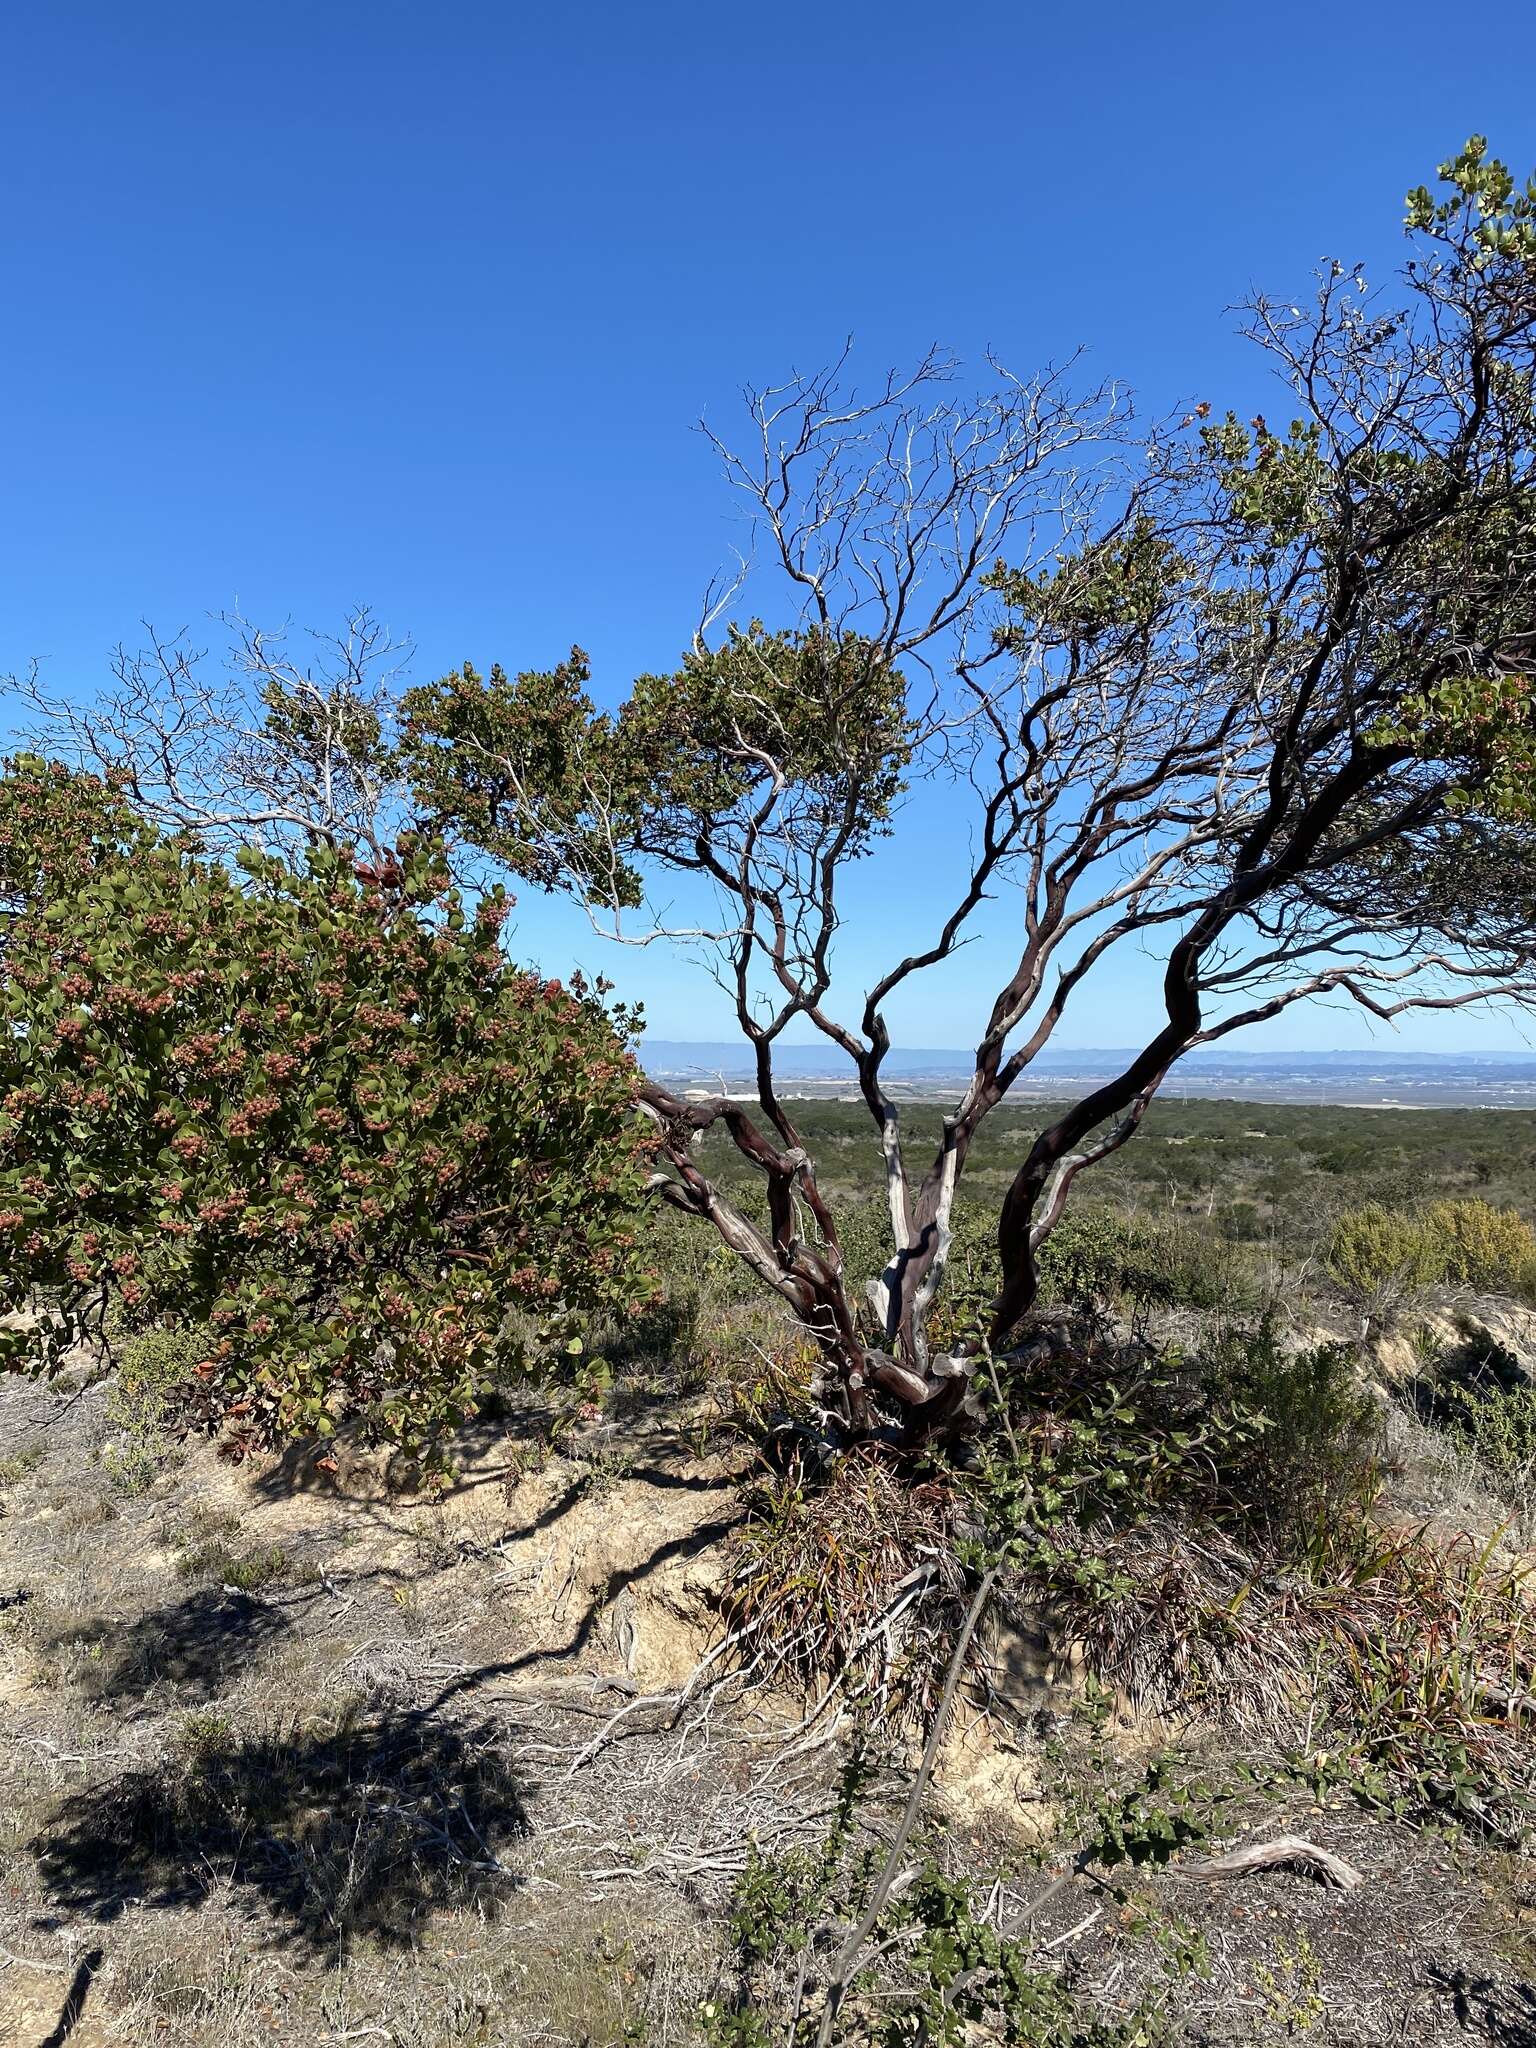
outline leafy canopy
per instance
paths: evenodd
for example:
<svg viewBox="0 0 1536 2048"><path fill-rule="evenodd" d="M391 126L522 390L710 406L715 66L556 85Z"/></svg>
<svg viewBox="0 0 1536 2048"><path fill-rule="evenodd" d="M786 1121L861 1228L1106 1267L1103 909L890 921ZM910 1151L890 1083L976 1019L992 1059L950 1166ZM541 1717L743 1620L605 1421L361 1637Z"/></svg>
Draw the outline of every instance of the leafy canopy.
<svg viewBox="0 0 1536 2048"><path fill-rule="evenodd" d="M471 1407L492 1378L522 1367L555 1341L575 1346L582 1320L636 1299L631 1224L643 1164L625 1014L609 1015L596 995L509 966L499 940L508 902L496 889L467 913L429 841L406 841L382 868L317 848L302 870L249 850L233 872L146 827L103 782L22 757L0 779L5 1036L0 1054L0 1235L7 1249L0 1308L44 1311L39 1329L0 1329L13 1361L53 1369L81 1336L149 1328L168 1316L208 1328L196 1374L208 1420L228 1420L236 1448L331 1428L350 1411L376 1432L416 1448Z"/></svg>
<svg viewBox="0 0 1536 2048"><path fill-rule="evenodd" d="M421 816L523 878L619 908L642 902L641 862L716 875L733 871L769 818L791 854L809 858L833 834L843 857L857 857L885 830L912 750L905 683L900 673L858 634L820 629L772 631L755 621L728 630L719 646L692 648L672 673L641 675L616 717L598 712L586 691L590 666L579 648L553 670L482 675L470 665L403 697L403 759Z"/></svg>

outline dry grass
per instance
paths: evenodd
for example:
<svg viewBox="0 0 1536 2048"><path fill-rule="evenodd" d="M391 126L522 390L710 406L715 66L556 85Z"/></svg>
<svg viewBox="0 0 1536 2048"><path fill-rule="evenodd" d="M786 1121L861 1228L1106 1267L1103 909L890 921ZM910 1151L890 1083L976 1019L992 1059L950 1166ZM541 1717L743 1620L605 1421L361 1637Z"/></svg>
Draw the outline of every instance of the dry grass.
<svg viewBox="0 0 1536 2048"><path fill-rule="evenodd" d="M754 1722L738 1725L732 1688L679 1723L636 1711L598 1752L590 1746L635 1689L610 1625L623 1603L641 1597L736 1508L734 1469L692 1458L681 1405L666 1438L602 1475L554 1458L540 1481L515 1485L518 1460L487 1435L452 1494L419 1502L378 1489L347 1499L279 1468L231 1473L201 1452L142 1494L102 1488L103 1420L87 1398L9 1493L8 1572L0 1591L0 1946L49 1966L18 2048L46 2039L75 1963L97 1945L106 1953L70 2047L252 2048L273 2040L480 2048L698 2048L697 2007L718 1985L728 1888L760 1846L817 1842L839 1753L809 1745L787 1766L771 1694L753 1694ZM1202 1694L1210 1728L1303 1726L1314 1700L1313 1749L1332 1745L1329 1800L1351 1774L1366 1793L1388 1779L1445 1809L1452 1749L1515 1785L1526 1768L1515 1692L1498 1724L1494 1690L1530 1683L1523 1621L1494 1565L1401 1532L1324 1562L1263 1560L1249 1542L1212 1537L1166 1498L1132 1530L1083 1537L1131 1586L1057 1617L1143 1699ZM846 1460L833 1486L794 1472L756 1485L747 1522L708 1574L756 1676L817 1688L831 1672L893 1730L922 1716L966 1594L954 1557L979 1503L974 1480L907 1478L876 1458ZM1345 1967L1338 2040L1459 2040L1453 2012L1419 2021L1450 1855L1385 1821L1373 1864L1369 1823L1350 1802L1294 1820L1372 1871L1366 1901L1328 1922L1299 1879L1235 1897L1221 1937L1242 1955L1241 1909L1315 1941L1328 1998ZM1073 1930L1096 1902L1063 1894L1037 1924L1051 1964L1092 1951L1107 2010L1159 1968L1154 1941L1110 1910L1081 1941ZM1377 1878L1414 1842L1414 1977L1383 1979L1378 1936L1403 1909ZM945 1852L985 1901L993 1885L974 1812L950 1812ZM1221 1980L1222 2012L1253 2041L1280 2040L1235 1964ZM1468 1971L1518 1967L1492 1919ZM227 1568L278 1551L293 1566L240 1589ZM1049 1771L1027 1708L1010 1735L1040 1781ZM1196 2038L1222 2039L1196 1985L1182 1986ZM1020 1912L1041 1882L1013 1864L1012 1892ZM36 1436L30 1411L9 1420L11 1442ZM1370 2031L1374 1999L1394 2032Z"/></svg>
<svg viewBox="0 0 1536 2048"><path fill-rule="evenodd" d="M738 1641L740 1658L760 1680L813 1694L833 1682L847 1700L870 1704L882 1717L924 1722L933 1708L952 1642L969 1604L970 1586L955 1553L956 1521L963 1513L963 1498L950 1478L936 1477L916 1483L887 1457L875 1451L843 1455L829 1484L811 1483L796 1466L786 1477L759 1483L748 1495L748 1521L734 1542L722 1605L728 1631Z"/></svg>
<svg viewBox="0 0 1536 2048"><path fill-rule="evenodd" d="M1296 1742L1381 1803L1450 1812L1513 1846L1528 1842L1536 1825L1536 1613L1524 1569L1463 1534L1447 1540L1425 1527L1391 1530L1365 1523L1320 1535L1315 1554L1302 1560L1258 1559L1232 1538L1163 1519L1113 1538L1100 1550L1117 1586L1108 1597L1061 1599L1056 1624L1080 1644L1088 1667L1142 1707Z"/></svg>
<svg viewBox="0 0 1536 2048"><path fill-rule="evenodd" d="M493 1927L471 1913L441 1915L420 1945L314 1978L252 1949L248 1930L226 1898L216 1897L199 1920L171 1931L165 1920L132 1922L133 1941L110 1975L113 2040L169 2048L269 2048L273 2040L296 2043L377 2042L383 2048L633 2048L694 2048L693 2014L708 1961L679 1927L647 1925L644 1913L618 1911L613 1903L563 1901L557 1911L517 1899Z"/></svg>
<svg viewBox="0 0 1536 2048"><path fill-rule="evenodd" d="M390 2048L448 2048L448 2044L684 2048L716 1962L708 1892L726 1881L716 1847L739 1800L729 1774L700 1790L697 1763L677 1738L643 1732L571 1781L569 1763L616 1703L593 1689L579 1578L570 1590L552 1562L560 1515L589 1500L591 1488L543 1488L538 1508L513 1501L495 1433L473 1441L458 1489L432 1498L297 1490L280 1468L233 1471L197 1450L160 1485L128 1495L99 1481L107 1425L95 1399L83 1402L14 1484L0 1619L0 2039L31 2048L54 2031L76 1962L99 1947L72 2047L250 2048L272 2041L380 2040ZM685 1469L676 1488L653 1492L657 1546L715 1507L714 1478L697 1491ZM0 1384L0 1422L16 1441L15 1410L52 1401L15 1383ZM686 1894L672 1881L670 1856L700 1833ZM550 1599L571 1604L559 1631L548 1628ZM662 1874L644 1885L629 1875L651 1856ZM815 1802L798 1784L776 1794Z"/></svg>

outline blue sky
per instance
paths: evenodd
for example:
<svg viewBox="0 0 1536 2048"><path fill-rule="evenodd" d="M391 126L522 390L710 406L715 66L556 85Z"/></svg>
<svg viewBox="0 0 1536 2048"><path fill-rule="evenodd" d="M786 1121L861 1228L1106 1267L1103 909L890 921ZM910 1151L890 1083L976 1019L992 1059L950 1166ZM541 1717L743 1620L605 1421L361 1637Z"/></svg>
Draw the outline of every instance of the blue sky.
<svg viewBox="0 0 1536 2048"><path fill-rule="evenodd" d="M453 4L79 5L11 9L1 38L7 202L0 217L5 422L0 481L0 670L40 657L52 685L89 693L142 617L171 629L238 602L251 618L327 624L363 601L416 640L423 677L464 659L542 666L578 640L594 654L600 696L676 656L735 529L694 418L730 419L738 385L825 360L852 331L862 363L879 370L939 339L972 358L988 345L1024 369L1083 343L1096 369L1132 380L1153 410L1196 396L1252 409L1263 391L1222 310L1256 283L1294 291L1324 255L1395 265L1402 192L1475 129L1522 170L1536 159L1536 62L1522 41L1422 4L1050 8L857 0L765 12L690 4L569 8ZM651 951L609 967L667 1037L724 1035L725 1015L708 982ZM899 1023L911 1044L965 1043L1001 938L971 952ZM605 959L573 914L525 898L518 945L552 971ZM1124 1043L1134 1034L1147 976L1127 968L1077 1012L1072 1043ZM918 804L898 875L919 924L944 856L937 807ZM1463 1017L1409 1026L1409 1044L1514 1044L1513 1026ZM1363 1043L1358 1021L1326 1012L1288 1018L1269 1044ZM849 929L848 981L861 983L865 938Z"/></svg>

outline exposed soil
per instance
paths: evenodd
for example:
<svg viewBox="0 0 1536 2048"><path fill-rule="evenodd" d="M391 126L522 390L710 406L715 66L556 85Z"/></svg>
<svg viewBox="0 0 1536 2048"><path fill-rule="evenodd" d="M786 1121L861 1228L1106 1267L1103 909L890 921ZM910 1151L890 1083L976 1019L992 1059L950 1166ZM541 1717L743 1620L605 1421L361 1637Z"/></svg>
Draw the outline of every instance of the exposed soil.
<svg viewBox="0 0 1536 2048"><path fill-rule="evenodd" d="M0 1381L4 1561L0 1569L0 2041L23 2048L102 2048L125 2042L200 2048L355 2041L419 2048L462 2042L560 2048L696 2043L698 2006L727 1982L723 1914L753 1840L766 1849L820 1840L841 1761L838 1745L794 1735L798 1704L747 1693L675 1703L710 1640L710 1595L740 1510L740 1462L694 1457L681 1416L626 1429L622 1467L605 1450L530 1467L504 1428L467 1438L459 1481L443 1498L393 1492L373 1461L347 1458L333 1477L301 1459L236 1469L200 1446L135 1497L115 1489L102 1463L111 1428L100 1388L74 1399ZM1001 1927L1033 1933L1040 1968L1060 1968L1107 2019L1151 1992L1179 2041L1536 2044L1536 1914L1530 1867L1515 1858L1299 1794L1228 1813L1224 1840L1297 1832L1350 1861L1366 1881L1346 1895L1287 1870L1222 1882L1134 1872L1112 1889L1084 1874L1047 1893L1062 1802L1041 1745L1072 1703L1043 1667L1014 1673L1010 1724L961 1718L930 1804L940 1859L975 1876ZM1126 1719L1107 1748L1123 1762L1153 1738ZM900 1800L904 1758L893 1756L874 1817Z"/></svg>

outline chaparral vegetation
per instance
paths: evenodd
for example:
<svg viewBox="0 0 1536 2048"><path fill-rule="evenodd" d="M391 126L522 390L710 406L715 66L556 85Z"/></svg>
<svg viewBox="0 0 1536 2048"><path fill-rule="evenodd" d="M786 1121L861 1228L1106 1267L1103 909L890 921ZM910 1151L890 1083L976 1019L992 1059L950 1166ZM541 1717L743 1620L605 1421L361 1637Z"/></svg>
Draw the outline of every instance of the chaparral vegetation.
<svg viewBox="0 0 1536 2048"><path fill-rule="evenodd" d="M755 534L739 574L711 587L676 667L611 688L577 648L552 668L466 665L427 684L368 612L305 657L238 617L227 675L183 638L152 637L88 703L15 679L20 745L0 774L1 1493L13 1584L0 1587L0 1925L15 2039L248 2044L273 2039L778 2048L1531 2039L1535 2018L1536 1151L1523 1110L1375 1110L1179 1100L1181 1061L1318 997L1391 1020L1536 996L1536 199L1476 137L1407 201L1410 261L1390 291L1332 263L1305 304L1255 297L1243 320L1275 379L1267 414L1240 418L1212 396L1148 427L1121 386L991 365L974 391L944 355L862 387L851 361L748 394L745 438L710 436ZM753 1079L741 1094L648 1074L641 1014L618 985L519 965L514 892L562 892L614 940L666 945L725 989ZM1009 962L975 997L971 1071L942 1103L893 1080L894 1017L980 933L1002 930ZM1157 969L1121 1070L1062 1100L1030 1073L1129 954ZM954 896L920 931L887 844L919 832ZM779 1052L814 1035L847 1075L846 1100L798 1099ZM872 981L850 987L839 935L857 917L892 939Z"/></svg>

